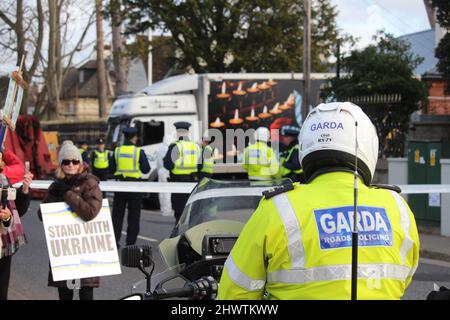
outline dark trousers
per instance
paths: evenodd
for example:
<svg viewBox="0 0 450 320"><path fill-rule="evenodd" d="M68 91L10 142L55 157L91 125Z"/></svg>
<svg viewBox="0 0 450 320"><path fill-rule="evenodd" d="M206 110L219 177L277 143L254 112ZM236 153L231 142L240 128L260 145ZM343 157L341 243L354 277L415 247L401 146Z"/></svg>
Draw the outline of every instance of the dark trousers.
<svg viewBox="0 0 450 320"><path fill-rule="evenodd" d="M7 300L8 295L8 291L10 276L11 264L12 256L7 256L0 259L0 300Z"/></svg>
<svg viewBox="0 0 450 320"><path fill-rule="evenodd" d="M189 197L189 194L175 194L175 193L171 195L171 199L172 207L174 211L174 216L176 220L175 224L177 224L182 214Z"/></svg>
<svg viewBox="0 0 450 320"><path fill-rule="evenodd" d="M100 179L100 181L107 181L109 172L109 170L108 168L104 169L99 169L93 168L92 171L92 173Z"/></svg>
<svg viewBox="0 0 450 320"><path fill-rule="evenodd" d="M129 193L115 192L114 197L112 215L112 219L116 241L118 245L120 241L125 213L126 209L128 205L128 215L127 220L128 224L127 229L126 245L134 245L136 242L140 227L140 218L142 202L142 195L137 193Z"/></svg>
<svg viewBox="0 0 450 320"><path fill-rule="evenodd" d="M188 201L190 194L180 193L172 193L171 200L172 204L172 208L174 212L175 220L175 225L178 225L177 224L180 219L187 201ZM171 174L170 177L170 182L198 182L198 177L196 174L188 175L177 175Z"/></svg>
<svg viewBox="0 0 450 320"><path fill-rule="evenodd" d="M108 168L104 169L97 169L93 168L92 171L93 174L98 177L100 181L107 181L108 179L109 170ZM102 196L104 200L106 197L106 192L102 192Z"/></svg>
<svg viewBox="0 0 450 320"><path fill-rule="evenodd" d="M80 300L94 300L93 291L94 288L90 287L84 287L79 289L79 296ZM59 299L62 300L73 300L74 290L63 287L59 287L61 288L58 288Z"/></svg>

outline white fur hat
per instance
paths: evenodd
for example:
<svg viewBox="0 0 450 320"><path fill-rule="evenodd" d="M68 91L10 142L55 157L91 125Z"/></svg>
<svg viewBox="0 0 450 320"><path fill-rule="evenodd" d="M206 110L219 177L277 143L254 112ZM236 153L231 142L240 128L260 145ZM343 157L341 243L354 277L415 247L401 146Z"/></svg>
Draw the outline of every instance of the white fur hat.
<svg viewBox="0 0 450 320"><path fill-rule="evenodd" d="M83 162L81 154L79 149L74 145L72 141L68 140L67 140L62 143L59 153L58 158L59 165L60 164L61 166L61 162L66 159L77 159L81 161L79 162Z"/></svg>

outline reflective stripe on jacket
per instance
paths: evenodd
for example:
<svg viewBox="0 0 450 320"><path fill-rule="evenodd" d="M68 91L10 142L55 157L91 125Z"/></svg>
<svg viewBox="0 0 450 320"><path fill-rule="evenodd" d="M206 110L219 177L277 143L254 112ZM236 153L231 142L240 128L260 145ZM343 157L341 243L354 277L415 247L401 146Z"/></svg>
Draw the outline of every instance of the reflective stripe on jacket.
<svg viewBox="0 0 450 320"><path fill-rule="evenodd" d="M133 145L124 145L115 149L116 171L114 174L116 176L120 176L139 179L142 175L139 165L140 149Z"/></svg>
<svg viewBox="0 0 450 320"><path fill-rule="evenodd" d="M279 169L279 164L273 149L263 142L258 141L254 144L252 144L247 147L244 152L244 157L243 168L247 171L250 180L264 180L276 178L277 173Z"/></svg>
<svg viewBox="0 0 450 320"><path fill-rule="evenodd" d="M353 201L353 175L345 172L334 172L320 175L307 185L296 185L294 190L263 200L243 229L225 264L219 287L218 299L261 299L266 292L270 299L351 299L351 228ZM361 182L358 195L359 229L358 272L358 299L401 299L418 265L419 251L419 241L416 223L413 214L401 196L393 191L369 188Z"/></svg>
<svg viewBox="0 0 450 320"><path fill-rule="evenodd" d="M174 166L172 170L171 169L172 174L179 175L188 175L194 173L198 171L198 167L200 156L200 147L195 143L191 141L180 140L175 143L179 151L179 155L178 159L174 162Z"/></svg>
<svg viewBox="0 0 450 320"><path fill-rule="evenodd" d="M101 152L97 150L94 151L95 157L93 165L93 168L98 169L105 169L109 167L109 161L108 157L109 155L109 151L107 150Z"/></svg>

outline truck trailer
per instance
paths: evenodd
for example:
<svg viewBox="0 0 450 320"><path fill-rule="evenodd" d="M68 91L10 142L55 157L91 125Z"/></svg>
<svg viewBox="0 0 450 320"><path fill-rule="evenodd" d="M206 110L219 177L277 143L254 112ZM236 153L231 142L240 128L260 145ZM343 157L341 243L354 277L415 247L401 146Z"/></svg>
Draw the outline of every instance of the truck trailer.
<svg viewBox="0 0 450 320"><path fill-rule="evenodd" d="M170 77L145 88L136 94L119 97L113 104L108 118L107 143L111 149L123 142L123 129L128 126L138 127L139 145L143 148L152 167L151 181L156 179L155 162L156 152L166 135L175 135L174 122L184 121L191 122L191 140L201 143L203 135L208 135L211 129L224 135L240 130L247 131L263 126L273 130L279 129L283 125L301 125L301 109L303 90L303 74L299 73L209 73L207 74L187 74ZM214 171L215 177L241 177L244 173L240 163L244 145L231 143L224 138L225 144L216 147L218 155ZM320 103L320 90L335 74L323 73L312 73L311 78L311 88L310 99L312 107ZM277 144L277 135L272 135L272 142Z"/></svg>

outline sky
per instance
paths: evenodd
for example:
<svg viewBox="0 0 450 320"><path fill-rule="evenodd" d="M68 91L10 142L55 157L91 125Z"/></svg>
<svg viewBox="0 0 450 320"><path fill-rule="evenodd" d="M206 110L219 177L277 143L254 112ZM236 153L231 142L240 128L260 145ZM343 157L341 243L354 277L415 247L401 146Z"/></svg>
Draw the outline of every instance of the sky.
<svg viewBox="0 0 450 320"><path fill-rule="evenodd" d="M395 36L399 36L429 29L431 28L426 12L423 0L331 0L331 3L336 6L338 11L337 22L338 27L345 33L360 38L357 48L364 48L371 42L371 38L377 31L382 29Z"/></svg>
<svg viewBox="0 0 450 320"><path fill-rule="evenodd" d="M399 36L429 29L431 28L427 16L423 0L331 0L332 5L335 5L338 12L337 21L338 28L343 32L358 38L357 47L361 49L370 44L373 36L379 30L384 30L396 36ZM95 28L93 27L87 37L88 41L95 40ZM104 21L105 33L109 34L109 28L108 23ZM78 58L86 59L87 53L81 53Z"/></svg>
<svg viewBox="0 0 450 320"><path fill-rule="evenodd" d="M336 6L338 12L337 21L338 28L344 33L360 38L356 48L364 48L371 42L371 38L377 31L382 29L396 36L399 36L429 29L430 27L424 5L422 0L331 0L331 3ZM75 58L75 62L81 63L88 59L93 49L93 43L96 38L95 25L90 28L86 41L92 44L88 50L79 53ZM78 7L80 8L75 8L77 12L72 12L72 16L78 17L82 20L87 20L87 15L83 6ZM110 40L110 29L107 22L104 20L105 33ZM75 30L80 26L74 25ZM0 73L2 68L0 60Z"/></svg>

